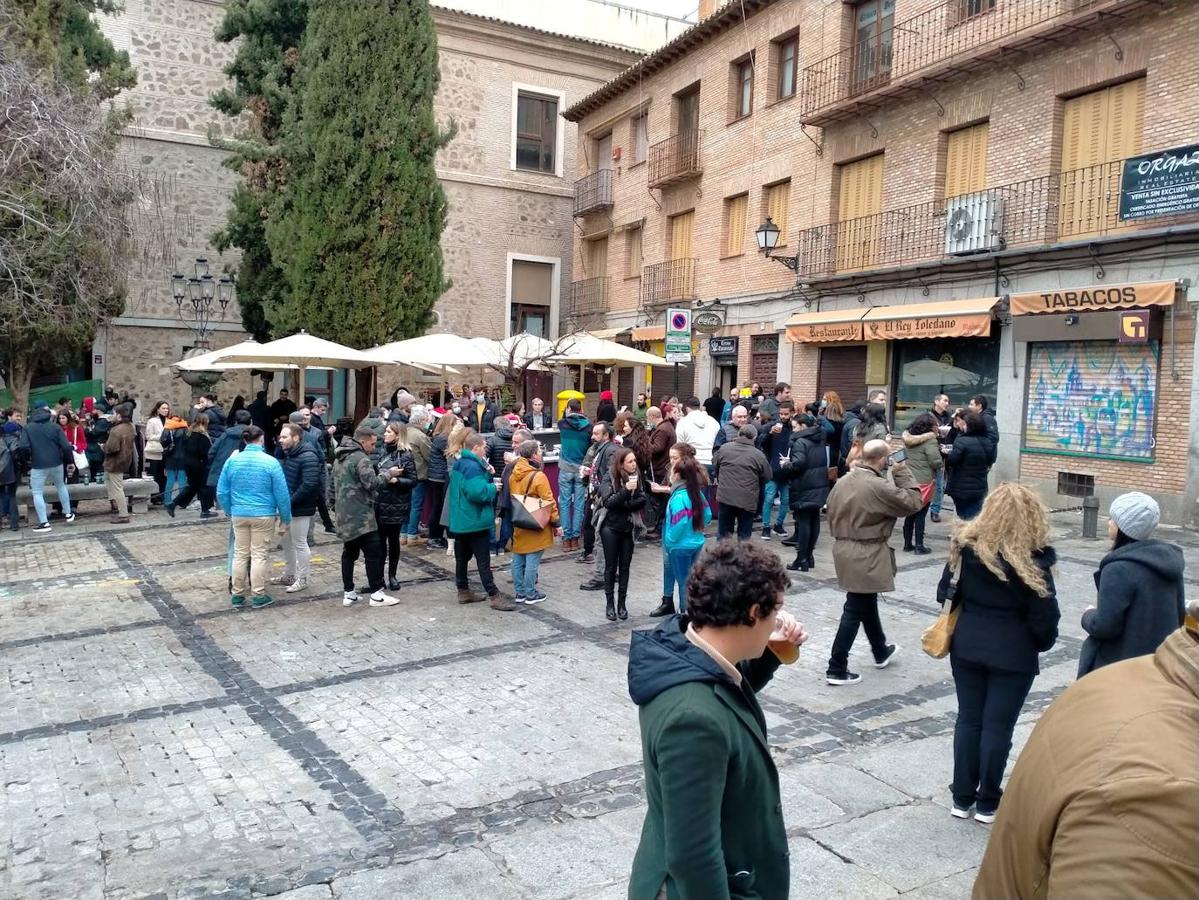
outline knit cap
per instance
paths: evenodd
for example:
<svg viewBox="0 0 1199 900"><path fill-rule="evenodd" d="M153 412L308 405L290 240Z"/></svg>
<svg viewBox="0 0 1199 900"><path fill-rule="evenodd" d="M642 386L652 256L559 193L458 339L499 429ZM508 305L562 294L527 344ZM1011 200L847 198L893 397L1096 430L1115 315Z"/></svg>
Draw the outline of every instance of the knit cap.
<svg viewBox="0 0 1199 900"><path fill-rule="evenodd" d="M1116 524L1120 531L1132 539L1138 541L1148 539L1160 521L1160 509L1158 504L1152 497L1140 492L1130 492L1117 497L1110 505L1109 516Z"/></svg>

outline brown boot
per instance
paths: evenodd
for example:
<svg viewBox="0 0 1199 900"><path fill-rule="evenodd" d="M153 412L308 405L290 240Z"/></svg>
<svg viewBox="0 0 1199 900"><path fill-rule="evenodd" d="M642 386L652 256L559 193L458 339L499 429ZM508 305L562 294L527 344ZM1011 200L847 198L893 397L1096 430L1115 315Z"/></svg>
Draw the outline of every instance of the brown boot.
<svg viewBox="0 0 1199 900"><path fill-rule="evenodd" d="M518 606L502 594L496 593L490 597L490 608L497 611L512 611L517 610Z"/></svg>
<svg viewBox="0 0 1199 900"><path fill-rule="evenodd" d="M468 589L458 589L458 602L461 604L469 604L484 601L485 597L474 592Z"/></svg>

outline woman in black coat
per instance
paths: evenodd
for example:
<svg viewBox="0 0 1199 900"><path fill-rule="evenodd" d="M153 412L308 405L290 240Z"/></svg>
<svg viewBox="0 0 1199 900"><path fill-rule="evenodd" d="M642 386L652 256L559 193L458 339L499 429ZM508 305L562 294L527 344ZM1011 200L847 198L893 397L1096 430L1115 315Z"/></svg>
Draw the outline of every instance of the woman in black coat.
<svg viewBox="0 0 1199 900"><path fill-rule="evenodd" d="M796 558L787 568L793 571L808 571L814 567L814 551L820 532L820 510L826 503L830 490L828 467L835 462L828 449L826 430L809 414L802 414L795 419L800 426L791 439L789 456L780 472L790 481L789 499L796 526Z"/></svg>
<svg viewBox="0 0 1199 900"><path fill-rule="evenodd" d="M1003 483L989 496L978 517L960 527L950 544L950 558L938 586L937 599L944 604L955 572L959 573L953 602L960 614L951 640L950 659L959 708L954 736L953 816L966 819L976 804L975 820L987 825L993 821L1002 795L1001 785L1017 718L1039 669L1038 654L1049 650L1056 642L1060 616L1052 571L1057 555L1048 543L1049 523L1046 509L1028 488L1015 483Z"/></svg>
<svg viewBox="0 0 1199 900"><path fill-rule="evenodd" d="M988 493L988 473L996 458L995 445L988 439L986 424L982 416L972 411L955 414L954 425L959 432L946 463L949 480L945 493L953 499L958 520L968 520L977 516Z"/></svg>
<svg viewBox="0 0 1199 900"><path fill-rule="evenodd" d="M448 481L449 467L446 455L450 435L456 427L461 427L460 419L447 411L438 420L432 434L430 451L427 466L427 493L431 495L430 507L433 513L430 517L428 546L432 549L447 549L440 513L443 508Z"/></svg>
<svg viewBox="0 0 1199 900"><path fill-rule="evenodd" d="M599 534L605 555L605 568L604 581L606 604L606 615L609 620L615 620L617 615L614 601L618 598L619 606L625 608L634 546L635 518L646 505L647 500L635 455L631 449L622 447L613 454L612 473L610 477L601 481L599 496L604 512ZM617 581L620 589L616 594Z"/></svg>
<svg viewBox="0 0 1199 900"><path fill-rule="evenodd" d="M1141 492L1132 492L1116 498L1109 509L1109 535L1113 548L1101 561L1094 577L1098 591L1097 605L1084 610L1081 625L1088 636L1081 649L1078 672L1079 678L1103 666L1138 656L1154 653L1165 638L1182 625L1185 617L1184 557L1180 547L1151 537L1161 515L1156 500Z"/></svg>
<svg viewBox="0 0 1199 900"><path fill-rule="evenodd" d="M411 506L411 494L417 483L416 463L407 440L408 426L398 421L390 421L386 427L384 434L385 451L377 466L378 472L383 473L395 467L400 469L400 475L391 479L377 494L375 512L379 532L384 543L388 569L388 588L393 591L399 590L401 586L397 578L400 549L400 530L407 523Z"/></svg>
<svg viewBox="0 0 1199 900"><path fill-rule="evenodd" d="M201 519L213 518L214 489L207 484L209 468L208 457L213 443L208 433L209 417L204 413L198 413L194 418L183 443L184 470L187 482L186 487L172 500L163 505L165 510L173 519L178 508L186 508L198 495L201 505Z"/></svg>

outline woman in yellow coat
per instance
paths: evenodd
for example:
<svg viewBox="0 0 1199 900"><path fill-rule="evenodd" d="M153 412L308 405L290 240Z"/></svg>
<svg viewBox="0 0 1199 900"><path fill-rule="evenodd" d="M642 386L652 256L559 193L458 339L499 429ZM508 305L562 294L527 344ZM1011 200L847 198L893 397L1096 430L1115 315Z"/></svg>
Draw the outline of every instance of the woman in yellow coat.
<svg viewBox="0 0 1199 900"><path fill-rule="evenodd" d="M535 604L545 601L546 595L538 590L536 583L540 561L544 551L553 545L555 535L560 535L558 509L548 477L542 470L541 446L537 441L527 440L516 449L518 457L509 479L509 491L513 499L526 496L532 500L539 500L551 509L549 525L537 531L517 527L513 529L512 549L513 553L512 574L516 603Z"/></svg>

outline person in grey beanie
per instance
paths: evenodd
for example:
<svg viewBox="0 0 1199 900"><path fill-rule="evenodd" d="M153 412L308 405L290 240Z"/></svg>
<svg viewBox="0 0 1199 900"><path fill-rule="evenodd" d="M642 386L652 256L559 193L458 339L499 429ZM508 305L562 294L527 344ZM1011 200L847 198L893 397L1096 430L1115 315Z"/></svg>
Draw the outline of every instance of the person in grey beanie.
<svg viewBox="0 0 1199 900"><path fill-rule="evenodd" d="M1083 612L1081 626L1088 636L1081 649L1078 672L1079 678L1101 667L1130 658L1154 653L1165 638L1182 625L1185 613L1184 558L1180 547L1151 537L1160 519L1160 510L1154 498L1139 492L1130 492L1117 497L1110 505L1108 531L1113 547L1100 563L1095 579L1098 590L1097 604Z"/></svg>

